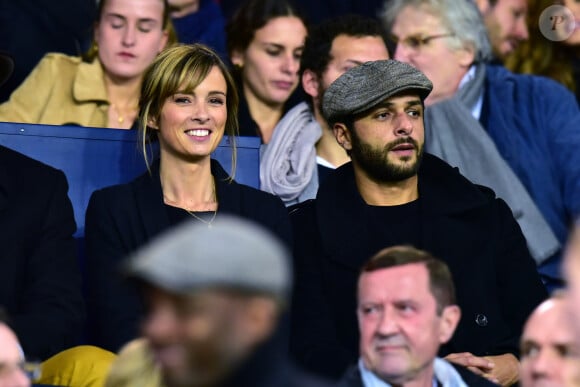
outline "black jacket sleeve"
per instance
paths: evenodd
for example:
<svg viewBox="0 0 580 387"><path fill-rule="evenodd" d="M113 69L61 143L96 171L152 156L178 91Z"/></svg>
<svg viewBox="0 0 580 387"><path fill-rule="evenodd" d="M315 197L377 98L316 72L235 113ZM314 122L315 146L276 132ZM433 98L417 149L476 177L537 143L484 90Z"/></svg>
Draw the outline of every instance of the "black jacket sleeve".
<svg viewBox="0 0 580 387"><path fill-rule="evenodd" d="M73 237L76 228L72 205L67 195L68 185L64 173L51 169L49 173L40 172L37 176L25 178L37 180L36 192L26 189L10 203L9 213L14 214L16 218L5 236L13 234L11 245L19 244L18 251L23 252L20 262L13 262L13 268L2 268L5 275L17 265L23 268L16 285L15 304L7 308L10 315L10 324L18 337L28 358L42 360L60 351L78 344L81 339L85 314L80 272L77 257L77 245ZM10 254L11 247L7 247L2 254ZM12 259L18 258L18 254L7 258ZM23 200L31 200L24 204Z"/></svg>

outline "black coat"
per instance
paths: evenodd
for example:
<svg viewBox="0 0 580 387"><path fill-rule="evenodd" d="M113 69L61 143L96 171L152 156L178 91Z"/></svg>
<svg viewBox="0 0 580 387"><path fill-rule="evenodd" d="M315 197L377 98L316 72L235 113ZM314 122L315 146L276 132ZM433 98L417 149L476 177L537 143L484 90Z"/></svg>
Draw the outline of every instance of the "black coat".
<svg viewBox="0 0 580 387"><path fill-rule="evenodd" d="M440 355L468 351L478 355L517 354L519 337L527 316L547 295L528 250L522 233L506 204L495 196L491 190L471 183L450 166L434 156L425 155L419 171L419 194L421 203L420 226L413 238L421 241L417 247L428 251L448 264L454 279L458 303L462 310L462 317L451 341L441 349ZM291 349L297 358L307 369L338 379L347 365L355 362L358 356L358 328L355 314L356 302L355 292L359 269L374 254L385 247L379 235L387 231L372 228L368 223L368 215L374 210L365 203L356 189L352 165L349 163L330 174L320 188L316 200L307 202L292 211L291 218L294 227L295 287L292 314Z"/></svg>
<svg viewBox="0 0 580 387"><path fill-rule="evenodd" d="M9 316L11 326L19 338L28 358L42 360L62 350L78 344L80 340L84 321L84 305L81 288L81 278L77 258L77 247L73 237L76 227L72 205L67 195L68 185L64 173L5 147L0 146L0 273L0 306L5 308Z"/></svg>
<svg viewBox="0 0 580 387"><path fill-rule="evenodd" d="M467 386L472 387L492 387L497 385L482 377L477 375L462 367L453 364L454 368L456 369ZM357 366L351 366L336 385L336 387L364 387L360 371Z"/></svg>
<svg viewBox="0 0 580 387"><path fill-rule="evenodd" d="M228 379L218 385L221 387L329 387L333 385L329 382L304 372L293 364L288 358L287 347L286 351L282 351L276 338L270 338L264 343L260 344Z"/></svg>
<svg viewBox="0 0 580 387"><path fill-rule="evenodd" d="M95 191L90 199L85 220L85 231L87 266L87 286L89 313L91 328L91 343L115 352L124 344L138 335L138 327L143 311L142 301L137 289L131 284L125 282L118 272L119 263L128 255L171 226L164 204L159 174L159 163L152 166L151 175L147 172L130 183L110 187ZM291 228L286 208L280 199L275 196L241 184L225 182L227 174L217 162L212 159L212 173L216 179L216 192L219 202L218 216L225 213L237 215L256 221L271 230L290 246L291 242Z"/></svg>

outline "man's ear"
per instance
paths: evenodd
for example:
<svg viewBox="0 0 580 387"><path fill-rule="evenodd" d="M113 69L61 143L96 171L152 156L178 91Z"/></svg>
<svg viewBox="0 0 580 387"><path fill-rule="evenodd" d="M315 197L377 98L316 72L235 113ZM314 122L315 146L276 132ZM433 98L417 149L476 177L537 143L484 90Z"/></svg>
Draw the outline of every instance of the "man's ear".
<svg viewBox="0 0 580 387"><path fill-rule="evenodd" d="M245 307L245 330L247 338L252 344L258 343L263 341L267 338L272 335L278 321L278 306L275 301L270 298L264 297L253 297Z"/></svg>
<svg viewBox="0 0 580 387"><path fill-rule="evenodd" d="M443 308L442 314L440 318L439 341L442 345L447 342L451 339L461 317L461 312L460 308L456 305L450 305Z"/></svg>
<svg viewBox="0 0 580 387"><path fill-rule="evenodd" d="M301 80L304 91L314 99L319 98L319 84L318 76L314 72L310 70L305 70L302 75L302 79Z"/></svg>
<svg viewBox="0 0 580 387"><path fill-rule="evenodd" d="M234 65L238 67L243 67L244 65L244 56L242 52L238 50L235 50L231 53L230 58L231 60Z"/></svg>
<svg viewBox="0 0 580 387"><path fill-rule="evenodd" d="M459 64L465 68L469 68L474 63L475 57L475 51L474 47L468 46L470 47L465 47L460 49L455 52L456 57L457 56Z"/></svg>
<svg viewBox="0 0 580 387"><path fill-rule="evenodd" d="M333 130L335 137L337 141L346 151L350 151L352 148L351 138L351 134L348 128L342 123L335 123L333 126Z"/></svg>

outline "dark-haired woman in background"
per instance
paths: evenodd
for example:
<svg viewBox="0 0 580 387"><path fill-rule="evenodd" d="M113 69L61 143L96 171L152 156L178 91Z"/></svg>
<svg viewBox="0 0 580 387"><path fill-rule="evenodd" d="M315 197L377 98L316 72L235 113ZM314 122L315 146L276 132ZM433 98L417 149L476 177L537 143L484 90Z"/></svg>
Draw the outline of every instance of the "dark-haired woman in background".
<svg viewBox="0 0 580 387"><path fill-rule="evenodd" d="M259 136L262 142L260 172L261 189L279 195L287 206L314 196L318 181L314 164L308 161L313 157L314 145L321 135L320 128L314 122L306 104L297 104L304 99L296 91L299 81L298 75L301 56L307 34L306 23L292 3L286 0L246 0L227 23L227 42L229 56L234 65L234 72L240 92L240 134L244 136Z"/></svg>

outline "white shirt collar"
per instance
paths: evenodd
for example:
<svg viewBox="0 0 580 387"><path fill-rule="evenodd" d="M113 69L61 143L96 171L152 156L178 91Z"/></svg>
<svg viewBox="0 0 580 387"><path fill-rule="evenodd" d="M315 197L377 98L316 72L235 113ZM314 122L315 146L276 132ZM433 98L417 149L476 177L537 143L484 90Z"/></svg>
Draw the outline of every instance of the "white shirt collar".
<svg viewBox="0 0 580 387"><path fill-rule="evenodd" d="M433 387L437 387L437 379L443 387L467 387L467 386L455 368L449 363L443 359L439 358L435 358L433 362L433 367L434 375L432 383ZM373 372L367 369L361 357L359 358L358 365L364 387L390 387L391 385L378 378Z"/></svg>
<svg viewBox="0 0 580 387"><path fill-rule="evenodd" d="M475 104L471 110L472 115L476 120L480 119L482 109L483 101L483 93L484 95L483 89ZM475 65L471 65L469 69L466 73L461 80L459 84L458 89L460 89L464 86L475 77L476 67Z"/></svg>
<svg viewBox="0 0 580 387"><path fill-rule="evenodd" d="M371 371L367 369L363 361L360 357L358 364L358 366L363 384L364 387L390 387L391 385L385 382L379 378ZM437 382L435 378L433 378L432 386L437 387Z"/></svg>

